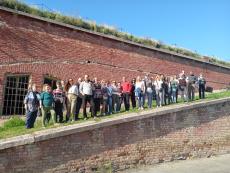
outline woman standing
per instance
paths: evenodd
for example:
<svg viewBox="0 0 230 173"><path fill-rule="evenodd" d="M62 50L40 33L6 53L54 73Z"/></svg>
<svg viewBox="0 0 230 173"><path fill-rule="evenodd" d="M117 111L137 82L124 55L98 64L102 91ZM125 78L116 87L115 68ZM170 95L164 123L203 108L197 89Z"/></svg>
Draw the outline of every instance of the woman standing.
<svg viewBox="0 0 230 173"><path fill-rule="evenodd" d="M111 81L107 81L108 96L108 101L107 99L108 103L107 101L108 109L108 114L111 115L112 113L112 94L113 88L110 82Z"/></svg>
<svg viewBox="0 0 230 173"><path fill-rule="evenodd" d="M154 90L153 86L153 82L152 78L150 78L148 77L146 81L146 92L148 100L148 108L152 108L153 93L153 88Z"/></svg>
<svg viewBox="0 0 230 173"><path fill-rule="evenodd" d="M119 96L120 94L118 88L116 84L116 81L113 81L112 84L112 102L113 112L116 113L120 111L119 106L120 108L119 103L120 105Z"/></svg>
<svg viewBox="0 0 230 173"><path fill-rule="evenodd" d="M138 102L138 109L141 110L139 109L143 110L144 108L144 101L143 94L145 90L145 86L143 81L141 79L139 75L136 79L135 90L135 94L137 98Z"/></svg>
<svg viewBox="0 0 230 173"><path fill-rule="evenodd" d="M96 77L95 76L93 83L93 98L95 109L95 116L96 116L98 111L100 111L101 100L102 98L101 85L98 81Z"/></svg>
<svg viewBox="0 0 230 173"><path fill-rule="evenodd" d="M24 100L25 107L26 113L26 128L33 128L34 126L35 121L38 113L39 105L40 96L38 92L37 93L36 85L34 84L32 84L31 87Z"/></svg>
<svg viewBox="0 0 230 173"><path fill-rule="evenodd" d="M119 103L118 101L117 111L120 112L121 107L123 100L122 89L120 81L119 83L118 81L117 86L118 93Z"/></svg>
<svg viewBox="0 0 230 173"><path fill-rule="evenodd" d="M102 102L101 115L104 116L107 114L107 110L108 104L107 105L108 101L108 89L104 80L101 81L101 85L102 89L101 87L102 95Z"/></svg>
<svg viewBox="0 0 230 173"><path fill-rule="evenodd" d="M74 121L74 119L76 108L77 97L79 94L79 90L77 86L76 84L75 86L73 79L69 79L67 84L66 85L65 89L67 93L67 112L66 121Z"/></svg>
<svg viewBox="0 0 230 173"><path fill-rule="evenodd" d="M171 94L172 102L175 103L176 103L177 99L176 100L177 96L178 84L177 78L176 80L176 76L173 76L170 82L171 87L171 91L172 95Z"/></svg>
<svg viewBox="0 0 230 173"><path fill-rule="evenodd" d="M42 124L44 128L46 126L46 122L49 123L49 121L47 115L50 112L52 119L55 125L56 123L56 119L57 121L56 114L53 108L54 104L54 99L51 88L48 84L45 84L43 88L44 88L44 90L41 94L40 105L42 112Z"/></svg>
<svg viewBox="0 0 230 173"><path fill-rule="evenodd" d="M56 83L57 89L53 90L53 94L55 103L54 109L59 123L62 123L63 121L63 111L65 103L65 94L62 89L62 86L60 81L57 81Z"/></svg>
<svg viewBox="0 0 230 173"><path fill-rule="evenodd" d="M163 95L162 83L163 83L159 75L157 75L154 82L156 94L156 103L157 107L162 106L163 100L162 93Z"/></svg>

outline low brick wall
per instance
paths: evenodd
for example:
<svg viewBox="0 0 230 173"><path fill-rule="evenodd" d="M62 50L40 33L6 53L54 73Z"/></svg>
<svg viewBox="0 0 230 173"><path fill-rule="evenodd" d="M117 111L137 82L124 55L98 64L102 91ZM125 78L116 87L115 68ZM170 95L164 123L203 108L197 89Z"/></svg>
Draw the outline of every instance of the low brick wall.
<svg viewBox="0 0 230 173"><path fill-rule="evenodd" d="M31 134L0 141L0 172L23 172L27 173L36 172L56 172L60 173L79 172L104 172L107 170L114 172L144 164L153 164L182 159L187 159L199 157L210 157L211 155L230 153L230 98L212 101L204 101L200 103L174 105L170 107L166 107L137 113L128 114L117 117L102 120L98 122L91 121L79 124L53 129L49 129Z"/></svg>

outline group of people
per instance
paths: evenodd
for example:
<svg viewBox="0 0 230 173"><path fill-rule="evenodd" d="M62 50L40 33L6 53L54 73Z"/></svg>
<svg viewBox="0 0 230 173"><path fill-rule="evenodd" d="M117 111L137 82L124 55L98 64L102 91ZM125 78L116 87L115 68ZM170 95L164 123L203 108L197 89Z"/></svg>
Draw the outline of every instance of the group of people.
<svg viewBox="0 0 230 173"><path fill-rule="evenodd" d="M33 128L39 110L41 110L42 116L42 124L45 128L51 119L56 126L57 123L77 121L79 118L79 114L81 107L83 110L83 116L85 120L88 119L87 111L91 113L91 117L95 118L98 116L112 115L111 114L120 112L122 103L124 104L125 111L129 111L132 104L133 109L138 108L139 110L143 110L147 100L147 107L152 109L152 101L156 100L157 107L173 103L177 103L178 95L180 95L182 100L187 102L189 101L193 101L195 97L195 88L198 88L199 92L199 98L201 99L205 98L205 88L206 80L201 74L197 77L192 72L186 77L184 70L177 76L167 77L163 75L158 75L154 78L147 75L142 78L139 75L130 82L124 77L122 78L122 82L99 80L96 78L90 80L89 76L85 75L83 81L81 77L75 83L73 79L69 79L66 84L64 81L56 81L56 89L52 90L48 84L44 84L42 93L38 92L35 84L32 84L29 89L24 101L26 112L26 128ZM89 109L86 108L89 103Z"/></svg>

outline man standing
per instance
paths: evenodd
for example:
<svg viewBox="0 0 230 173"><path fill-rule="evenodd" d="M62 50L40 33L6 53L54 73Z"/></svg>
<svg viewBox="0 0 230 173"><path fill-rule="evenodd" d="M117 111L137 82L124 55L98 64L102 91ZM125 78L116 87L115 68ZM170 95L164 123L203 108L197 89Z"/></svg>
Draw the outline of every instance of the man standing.
<svg viewBox="0 0 230 173"><path fill-rule="evenodd" d="M205 89L206 81L201 73L200 76L198 78L199 92L199 97L200 99L204 99L205 97Z"/></svg>
<svg viewBox="0 0 230 173"><path fill-rule="evenodd" d="M91 117L94 117L95 119L96 112L94 107L93 94L93 85L91 81L90 80L88 75L86 75L84 76L84 80L85 81L81 82L80 86L79 90L80 88L80 93L81 93L83 98L82 102L83 106L83 115L85 120L87 119L86 106L88 101L89 105L90 103L91 111Z"/></svg>
<svg viewBox="0 0 230 173"><path fill-rule="evenodd" d="M82 95L79 91L79 94L77 98L76 105L75 117L75 121L79 119L79 113L81 108L82 102ZM79 77L76 85L78 89L79 90L81 82L82 82L82 79L80 78Z"/></svg>
<svg viewBox="0 0 230 173"><path fill-rule="evenodd" d="M179 92L181 96L182 101L187 101L188 103L188 91L187 86L186 77L184 73L180 73L179 76L179 80L178 78L179 84Z"/></svg>
<svg viewBox="0 0 230 173"><path fill-rule="evenodd" d="M130 94L132 106L133 109L137 108L136 107L136 102L135 91L135 87L136 79L134 79L136 78L132 79L131 84L131 90Z"/></svg>
<svg viewBox="0 0 230 173"><path fill-rule="evenodd" d="M124 99L125 110L128 111L129 111L130 107L130 94L132 87L131 88L131 83L125 80L127 79L124 77L122 79L122 85L121 83L122 91Z"/></svg>
<svg viewBox="0 0 230 173"><path fill-rule="evenodd" d="M188 97L189 101L194 101L195 97L195 84L197 79L195 75L194 76L193 72L190 72L190 74L187 78L188 90Z"/></svg>

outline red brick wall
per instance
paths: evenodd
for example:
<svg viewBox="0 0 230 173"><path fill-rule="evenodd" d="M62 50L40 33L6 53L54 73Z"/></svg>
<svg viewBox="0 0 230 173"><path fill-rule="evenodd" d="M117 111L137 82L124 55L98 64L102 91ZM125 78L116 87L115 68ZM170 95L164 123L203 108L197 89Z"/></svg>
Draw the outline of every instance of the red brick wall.
<svg viewBox="0 0 230 173"><path fill-rule="evenodd" d="M228 69L202 63L177 56L137 46L96 35L58 25L9 12L0 9L0 86L0 103L2 102L3 88L3 82L4 76L8 73L26 73L31 74L32 79L40 86L43 80L43 75L48 74L54 77L64 80L71 78L77 79L87 73L92 77L121 80L122 76L126 76L130 79L139 75L144 75L144 72L155 74L160 73L168 75L177 74L183 70L187 72L192 71L198 74L202 72L208 81L207 85L214 87L214 89L225 88L230 81L230 70ZM89 60L91 64L84 64Z"/></svg>
<svg viewBox="0 0 230 173"><path fill-rule="evenodd" d="M208 157L219 154L225 154L230 152L230 99L224 99L223 100L215 101L179 106L172 108L161 109L161 112L157 111L146 112L140 115L134 114L128 118L126 117L116 117L110 121L104 121L88 124L78 124L74 128L69 126L53 134L51 128L48 131L16 138L18 139L12 139L12 143L0 150L0 172L15 173L39 172L66 173L70 172L87 173L95 171L102 172L107 168L112 170L106 172L114 172L140 165L161 163L181 159L187 159L204 157ZM22 145L22 141L28 141ZM0 148L2 148L1 141L0 139ZM5 140L3 144L9 142Z"/></svg>

